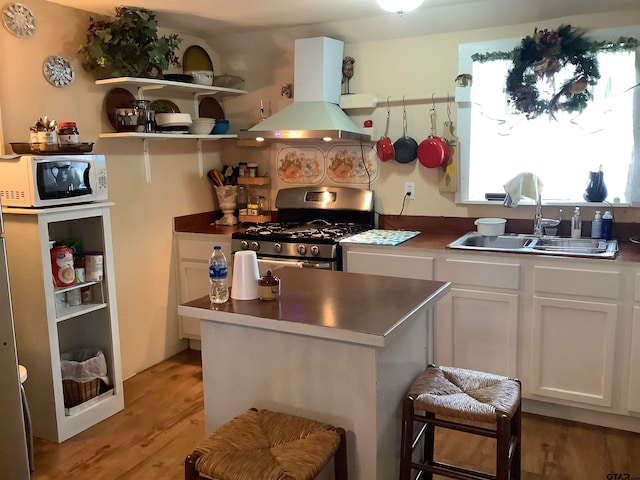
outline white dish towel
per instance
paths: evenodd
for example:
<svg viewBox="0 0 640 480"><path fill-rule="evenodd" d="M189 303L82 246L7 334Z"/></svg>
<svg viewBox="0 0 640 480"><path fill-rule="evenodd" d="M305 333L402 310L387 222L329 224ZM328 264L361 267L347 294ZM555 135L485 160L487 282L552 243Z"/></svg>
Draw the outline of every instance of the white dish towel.
<svg viewBox="0 0 640 480"><path fill-rule="evenodd" d="M521 201L522 197L526 197L536 201L542 192L543 185L539 178L534 174L530 172L524 172L517 175L504 184L504 189L507 194L507 198L505 200L505 205L515 207Z"/></svg>

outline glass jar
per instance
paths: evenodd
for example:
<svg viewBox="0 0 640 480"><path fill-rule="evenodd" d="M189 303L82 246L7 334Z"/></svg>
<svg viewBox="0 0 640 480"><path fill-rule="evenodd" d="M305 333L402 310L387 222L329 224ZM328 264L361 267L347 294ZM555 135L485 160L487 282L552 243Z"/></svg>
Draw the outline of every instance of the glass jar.
<svg viewBox="0 0 640 480"><path fill-rule="evenodd" d="M257 193L253 192L249 192L248 196L247 205L247 214L251 216L255 216L258 215L258 203L259 199Z"/></svg>
<svg viewBox="0 0 640 480"><path fill-rule="evenodd" d="M79 138L79 133L77 127L76 122L60 122L58 125L57 136L58 134L58 143L61 145L74 145L80 143Z"/></svg>
<svg viewBox="0 0 640 480"><path fill-rule="evenodd" d="M266 204L265 197L263 196L259 196L258 198L257 211L257 215L264 215L265 211L266 211Z"/></svg>

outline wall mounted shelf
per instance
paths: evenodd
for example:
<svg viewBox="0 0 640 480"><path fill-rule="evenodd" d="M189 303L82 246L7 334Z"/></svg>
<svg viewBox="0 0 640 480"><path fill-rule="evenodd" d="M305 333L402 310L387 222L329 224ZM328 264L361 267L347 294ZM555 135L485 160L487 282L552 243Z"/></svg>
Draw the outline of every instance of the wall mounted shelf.
<svg viewBox="0 0 640 480"><path fill-rule="evenodd" d="M246 90L235 89L222 87L201 85L192 83L167 81L168 80L131 77L117 77L94 81L96 85L116 87L128 87L137 88L137 99L144 99L144 91L149 90L165 89L189 93L193 95L194 103L194 114L198 112L200 98L206 96L222 96L247 94ZM223 135L203 135L131 132L100 133L99 138L115 138L124 139L133 138L142 139L145 169L146 183L151 184L151 168L149 150L149 139L195 139L197 143L197 152L200 178L204 176L202 141L215 141L223 139L237 139L237 135L233 134Z"/></svg>

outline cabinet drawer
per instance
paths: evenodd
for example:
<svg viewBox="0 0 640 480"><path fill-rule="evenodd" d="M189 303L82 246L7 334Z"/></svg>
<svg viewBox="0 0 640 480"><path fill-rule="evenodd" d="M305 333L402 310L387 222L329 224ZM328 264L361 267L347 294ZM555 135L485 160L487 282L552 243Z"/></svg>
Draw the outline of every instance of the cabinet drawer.
<svg viewBox="0 0 640 480"><path fill-rule="evenodd" d="M417 256L358 252L349 251L347 254L347 268L349 272L379 275L394 277L431 280L433 279L433 258Z"/></svg>
<svg viewBox="0 0 640 480"><path fill-rule="evenodd" d="M521 266L517 264L445 259L439 266L436 280L445 281L449 281L457 285L468 285L518 290L520 287L520 270Z"/></svg>
<svg viewBox="0 0 640 480"><path fill-rule="evenodd" d="M180 259L188 259L204 261L208 261L215 245L221 245L228 262L230 261L230 240L222 242L219 240L214 238L210 240L201 240L196 239L180 238L178 244L178 254Z"/></svg>
<svg viewBox="0 0 640 480"><path fill-rule="evenodd" d="M536 266L534 269L534 291L556 294L576 295L597 298L617 299L619 294L620 282L620 273L612 271L605 271L546 267Z"/></svg>

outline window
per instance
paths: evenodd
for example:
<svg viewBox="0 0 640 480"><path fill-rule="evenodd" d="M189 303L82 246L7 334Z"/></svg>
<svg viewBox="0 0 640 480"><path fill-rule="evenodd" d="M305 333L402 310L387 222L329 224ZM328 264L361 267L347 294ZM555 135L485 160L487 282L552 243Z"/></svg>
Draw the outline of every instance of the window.
<svg viewBox="0 0 640 480"><path fill-rule="evenodd" d="M555 121L545 114L529 121L523 114L510 114L504 82L512 62L503 60L471 62L471 54L499 51L509 51L519 45L521 39L460 45L460 72L471 72L473 79L472 88L459 88L457 93L459 133L461 144L461 191L458 202L485 202L485 193L504 193L503 185L517 174L530 171L537 175L543 183L542 198L545 203L574 204L584 202L583 196L589 177L589 171L597 171L601 166L608 191L607 201L627 204L640 201L640 176L635 164L640 162L640 88L632 88L639 83L640 70L637 52L631 51L601 53L597 55L601 78L592 91L593 99L582 113L557 112ZM612 29L589 32L588 37L595 40L614 40L622 36L640 38L640 26L629 29ZM564 76L573 74L573 67L569 66L569 71L556 73L555 85L562 85ZM546 88L555 91L554 85L546 85L541 81L538 86L541 91Z"/></svg>

